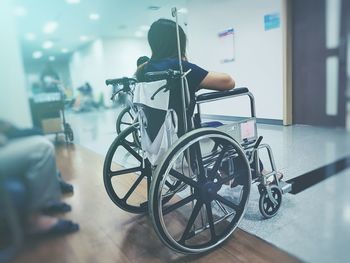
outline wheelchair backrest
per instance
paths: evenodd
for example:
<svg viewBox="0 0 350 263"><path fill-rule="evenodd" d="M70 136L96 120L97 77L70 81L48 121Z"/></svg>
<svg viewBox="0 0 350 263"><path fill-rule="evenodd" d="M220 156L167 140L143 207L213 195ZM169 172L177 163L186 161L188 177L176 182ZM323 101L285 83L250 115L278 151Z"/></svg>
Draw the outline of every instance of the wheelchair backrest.
<svg viewBox="0 0 350 263"><path fill-rule="evenodd" d="M133 101L138 110L138 115L140 127L141 143L141 147L145 154L145 156L150 161L152 165L157 165L166 152L177 138L177 128L178 122L176 112L169 107L170 97L170 92L167 88L167 80L158 80L160 81L146 82L141 82L136 85Z"/></svg>

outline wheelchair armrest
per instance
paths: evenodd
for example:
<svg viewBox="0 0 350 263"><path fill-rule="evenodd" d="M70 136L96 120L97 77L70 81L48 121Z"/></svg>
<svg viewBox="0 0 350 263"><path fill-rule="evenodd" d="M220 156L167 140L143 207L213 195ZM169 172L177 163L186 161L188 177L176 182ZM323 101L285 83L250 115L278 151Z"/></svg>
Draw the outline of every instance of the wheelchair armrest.
<svg viewBox="0 0 350 263"><path fill-rule="evenodd" d="M225 98L226 97L237 96L245 94L249 92L248 88L244 87L240 88L237 88L226 91L212 92L210 92L198 95L196 98L197 103L206 102L204 101L209 101L217 99Z"/></svg>

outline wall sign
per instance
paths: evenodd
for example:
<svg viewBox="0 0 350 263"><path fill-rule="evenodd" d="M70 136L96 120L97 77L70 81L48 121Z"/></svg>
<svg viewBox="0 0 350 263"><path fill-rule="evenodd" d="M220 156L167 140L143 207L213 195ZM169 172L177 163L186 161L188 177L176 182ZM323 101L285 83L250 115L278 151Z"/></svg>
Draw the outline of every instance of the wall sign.
<svg viewBox="0 0 350 263"><path fill-rule="evenodd" d="M276 14L268 14L264 16L264 25L265 31L266 31L278 28L280 27L280 14L278 13L274 13Z"/></svg>
<svg viewBox="0 0 350 263"><path fill-rule="evenodd" d="M219 40L217 51L218 49L219 54L219 58L221 63L226 63L233 62L235 59L235 36L233 27L225 30L218 33L218 42Z"/></svg>

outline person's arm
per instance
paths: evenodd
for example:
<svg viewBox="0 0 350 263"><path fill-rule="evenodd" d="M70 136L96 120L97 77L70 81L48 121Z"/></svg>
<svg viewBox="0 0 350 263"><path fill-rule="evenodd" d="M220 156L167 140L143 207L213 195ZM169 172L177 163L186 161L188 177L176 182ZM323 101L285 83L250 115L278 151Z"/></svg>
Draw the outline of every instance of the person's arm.
<svg viewBox="0 0 350 263"><path fill-rule="evenodd" d="M201 82L199 86L200 86L200 88L215 90L222 91L233 89L235 87L235 83L233 79L227 74L223 73L209 72L206 76Z"/></svg>

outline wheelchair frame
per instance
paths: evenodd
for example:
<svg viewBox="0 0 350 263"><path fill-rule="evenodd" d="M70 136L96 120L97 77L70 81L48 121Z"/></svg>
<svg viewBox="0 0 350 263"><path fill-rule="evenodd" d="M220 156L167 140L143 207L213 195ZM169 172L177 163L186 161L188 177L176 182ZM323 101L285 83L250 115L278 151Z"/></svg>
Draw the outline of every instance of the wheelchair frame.
<svg viewBox="0 0 350 263"><path fill-rule="evenodd" d="M104 182L107 193L113 202L122 209L134 213L144 213L148 211L156 232L165 245L178 252L192 254L205 252L218 246L228 238L238 225L244 214L249 198L252 181L251 174L253 169L257 175L252 182L257 184L260 195L259 204L259 210L266 219L275 215L280 208L283 194L291 191L291 185L278 180L276 168L271 147L266 144L261 144L262 138L257 136L255 101L253 94L246 88L239 88L224 92L213 92L200 95L196 97L197 113L190 117L187 114L188 89L186 79L187 72L182 72L181 58L179 53L180 72L171 71L148 73L149 78L164 79L175 77L181 79L181 87L183 107L185 134L178 139L166 153L155 169L144 157L139 145L128 142L127 136L138 137L139 130L137 122L120 133L111 146L106 156L104 167ZM250 121L254 121L254 137L247 140L243 138L243 143L229 133L217 128L198 128L201 122L200 113L200 104L233 97L248 96L250 100L251 116ZM112 168L114 156L119 147L123 148L139 162L138 166L130 168L120 168L116 170ZM126 175L130 181L131 173L136 179L124 196L114 189L112 178ZM259 153L262 149L267 151L272 169L270 173L264 175L260 173ZM146 181L144 199L133 204L127 201L143 181ZM209 151L207 156L202 146L209 143ZM178 34L177 11L175 7L172 12L176 20ZM236 189L240 189L236 201L232 199ZM182 222L186 224L185 230L178 230ZM267 182L270 176L274 177L272 183ZM222 196L231 190L228 197ZM222 126L224 128L231 127L230 124ZM189 130L191 126L198 129ZM185 211L179 212L180 207ZM228 183L230 187L224 186ZM160 89L152 97L156 95Z"/></svg>

